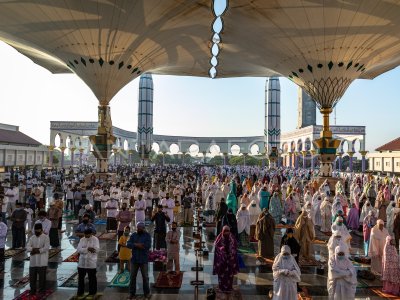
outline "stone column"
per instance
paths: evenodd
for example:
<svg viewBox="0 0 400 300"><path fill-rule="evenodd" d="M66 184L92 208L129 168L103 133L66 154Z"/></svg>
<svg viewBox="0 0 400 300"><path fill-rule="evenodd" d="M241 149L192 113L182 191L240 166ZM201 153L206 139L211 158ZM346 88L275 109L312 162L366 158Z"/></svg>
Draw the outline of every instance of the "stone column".
<svg viewBox="0 0 400 300"><path fill-rule="evenodd" d="M314 170L315 168L315 158L316 150L310 150L309 153L310 151L311 159L311 170Z"/></svg>
<svg viewBox="0 0 400 300"><path fill-rule="evenodd" d="M112 150L114 154L114 162L113 163L115 167L117 164L117 157L118 149L117 148L113 148Z"/></svg>
<svg viewBox="0 0 400 300"><path fill-rule="evenodd" d="M128 150L128 160L130 165L134 164L133 163L133 150Z"/></svg>
<svg viewBox="0 0 400 300"><path fill-rule="evenodd" d="M61 168L64 168L64 154L66 147L62 146L60 147L59 147L61 151Z"/></svg>
<svg viewBox="0 0 400 300"><path fill-rule="evenodd" d="M359 151L360 155L361 153L362 159L362 173L365 173L366 169L366 153L367 155L368 151Z"/></svg>
<svg viewBox="0 0 400 300"><path fill-rule="evenodd" d="M354 152L352 151L348 151L347 153L349 157L349 164L350 172L353 172L353 160Z"/></svg>
<svg viewBox="0 0 400 300"><path fill-rule="evenodd" d="M53 167L53 158L54 150L55 146L54 145L50 145L49 147L48 145L49 155L49 164L48 162L49 167ZM4 162L6 158L5 158L6 156L4 155Z"/></svg>
<svg viewBox="0 0 400 300"><path fill-rule="evenodd" d="M206 156L207 152L204 151L202 152L203 156L203 163L206 163Z"/></svg>
<svg viewBox="0 0 400 300"><path fill-rule="evenodd" d="M306 162L306 158L308 151L303 151L305 150L301 151L303 163L303 168L306 169L307 169Z"/></svg>
<svg viewBox="0 0 400 300"><path fill-rule="evenodd" d="M223 155L223 162L224 166L227 166L228 164L228 153L224 152Z"/></svg>
<svg viewBox="0 0 400 300"><path fill-rule="evenodd" d="M294 166L296 170L297 170L299 166L298 165L298 158L299 154L298 152L294 152Z"/></svg>
<svg viewBox="0 0 400 300"><path fill-rule="evenodd" d="M248 153L243 153L244 160L243 161L245 167L246 165L246 158L248 155Z"/></svg>
<svg viewBox="0 0 400 300"><path fill-rule="evenodd" d="M75 147L71 147L70 149L71 161L71 166L75 165L74 164L74 151L77 149Z"/></svg>
<svg viewBox="0 0 400 300"><path fill-rule="evenodd" d="M343 152L339 152L336 154L338 158L338 169L340 173L342 170L342 158Z"/></svg>
<svg viewBox="0 0 400 300"><path fill-rule="evenodd" d="M292 168L292 162L293 156L292 158L293 153L292 152L288 152L289 158L289 167Z"/></svg>
<svg viewBox="0 0 400 300"><path fill-rule="evenodd" d="M82 167L83 161L82 162L83 157L83 153L84 149L82 148L80 148L79 151L79 166Z"/></svg>
<svg viewBox="0 0 400 300"><path fill-rule="evenodd" d="M162 163L163 167L165 164L165 158L166 152L162 152Z"/></svg>

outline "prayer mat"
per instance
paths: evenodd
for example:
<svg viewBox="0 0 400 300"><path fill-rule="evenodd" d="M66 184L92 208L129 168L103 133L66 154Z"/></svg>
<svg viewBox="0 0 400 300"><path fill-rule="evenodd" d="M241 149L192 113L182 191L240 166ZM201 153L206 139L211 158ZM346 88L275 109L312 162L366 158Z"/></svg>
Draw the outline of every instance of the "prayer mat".
<svg viewBox="0 0 400 300"><path fill-rule="evenodd" d="M117 233L113 232L109 233L106 232L101 234L98 237L99 240L116 240L117 236Z"/></svg>
<svg viewBox="0 0 400 300"><path fill-rule="evenodd" d="M130 273L126 270L122 273L117 273L112 280L109 286L112 287L129 287L130 281Z"/></svg>
<svg viewBox="0 0 400 300"><path fill-rule="evenodd" d="M94 221L94 225L106 225L106 223L107 221L103 219L97 219Z"/></svg>
<svg viewBox="0 0 400 300"><path fill-rule="evenodd" d="M54 249L49 249L49 259L60 253L62 250L63 249L59 249L53 248ZM30 260L30 256L29 255L26 259L25 257L25 260Z"/></svg>
<svg viewBox="0 0 400 300"><path fill-rule="evenodd" d="M66 221L66 224L71 224L75 225L79 224L79 221L77 220L70 220Z"/></svg>
<svg viewBox="0 0 400 300"><path fill-rule="evenodd" d="M325 235L330 237L331 235L332 237L332 232L324 232L320 231L321 233Z"/></svg>
<svg viewBox="0 0 400 300"><path fill-rule="evenodd" d="M154 251L149 251L148 258L149 262L161 261L163 262L167 261L167 251L165 250L152 250Z"/></svg>
<svg viewBox="0 0 400 300"><path fill-rule="evenodd" d="M6 251L5 249L5 253L4 255L5 259L7 259L15 256L25 251L26 250L20 249L7 249Z"/></svg>
<svg viewBox="0 0 400 300"><path fill-rule="evenodd" d="M216 223L215 222L207 223L209 222L204 222L203 225L203 227L209 228L210 227L216 227Z"/></svg>
<svg viewBox="0 0 400 300"><path fill-rule="evenodd" d="M307 289L305 287L301 287L302 291L298 293L298 299L301 300L312 300L312 298L309 294Z"/></svg>
<svg viewBox="0 0 400 300"><path fill-rule="evenodd" d="M183 272L176 273L168 272L160 272L154 285L155 288L169 288L178 289L181 287L183 278Z"/></svg>
<svg viewBox="0 0 400 300"><path fill-rule="evenodd" d="M239 269L247 268L246 267L245 263L242 256L242 255L239 254L238 257L238 263Z"/></svg>
<svg viewBox="0 0 400 300"><path fill-rule="evenodd" d="M105 261L107 263L119 263L118 251L115 250Z"/></svg>
<svg viewBox="0 0 400 300"><path fill-rule="evenodd" d="M73 220L75 218L74 214L71 214L66 216L65 215L65 219L69 220ZM76 221L78 221L77 219Z"/></svg>
<svg viewBox="0 0 400 300"><path fill-rule="evenodd" d="M76 236L69 236L68 239L71 240L79 240L80 238Z"/></svg>
<svg viewBox="0 0 400 300"><path fill-rule="evenodd" d="M78 262L79 260L79 254L80 253L76 252L74 253L66 258L66 259L63 260L63 262Z"/></svg>
<svg viewBox="0 0 400 300"><path fill-rule="evenodd" d="M243 254L255 254L256 252L252 245L250 245L247 247L239 246L238 249L239 252Z"/></svg>
<svg viewBox="0 0 400 300"><path fill-rule="evenodd" d="M399 296L396 296L389 294L383 292L382 289L378 288L369 288L369 290L370 290L378 296L383 299L399 299Z"/></svg>
<svg viewBox="0 0 400 300"><path fill-rule="evenodd" d="M314 259L308 260L303 259L305 258L300 257L299 260L299 265L303 267L308 266L319 266L323 264L321 262Z"/></svg>
<svg viewBox="0 0 400 300"><path fill-rule="evenodd" d="M60 285L60 287L75 288L79 287L78 286L78 272L76 272L70 276L67 280Z"/></svg>
<svg viewBox="0 0 400 300"><path fill-rule="evenodd" d="M233 300L241 300L243 299L242 295L238 286L234 286L233 289L233 291L229 292L224 292L220 291L218 287L215 288L216 296L215 300L228 300L226 299Z"/></svg>
<svg viewBox="0 0 400 300"><path fill-rule="evenodd" d="M70 300L93 300L100 299L103 295L103 293L98 293L93 296L88 294L89 293L85 293L81 296L79 296L75 295L70 298Z"/></svg>
<svg viewBox="0 0 400 300"><path fill-rule="evenodd" d="M288 224L277 224L275 227L275 229L281 229L294 228L294 225Z"/></svg>
<svg viewBox="0 0 400 300"><path fill-rule="evenodd" d="M25 285L29 283L29 274L25 276L20 279L11 285L11 287L16 288L21 288L25 286Z"/></svg>
<svg viewBox="0 0 400 300"><path fill-rule="evenodd" d="M257 260L263 264L266 265L272 265L274 263L274 259L266 258L260 257L262 256L257 256Z"/></svg>
<svg viewBox="0 0 400 300"><path fill-rule="evenodd" d="M30 290L27 290L25 291L21 294L15 297L13 300L34 300L32 299L39 300L43 300L48 298L53 292L53 290L49 290L51 289L47 290L43 293L39 293L34 296L30 296Z"/></svg>

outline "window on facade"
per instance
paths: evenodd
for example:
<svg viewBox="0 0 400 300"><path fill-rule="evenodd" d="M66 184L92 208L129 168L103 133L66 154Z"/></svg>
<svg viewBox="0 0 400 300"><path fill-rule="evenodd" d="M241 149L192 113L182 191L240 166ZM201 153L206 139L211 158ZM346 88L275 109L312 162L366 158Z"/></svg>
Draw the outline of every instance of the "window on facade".
<svg viewBox="0 0 400 300"><path fill-rule="evenodd" d="M388 167L390 166L390 162L386 162L385 164L387 168Z"/></svg>
<svg viewBox="0 0 400 300"><path fill-rule="evenodd" d="M396 162L396 167L400 167L400 162Z"/></svg>

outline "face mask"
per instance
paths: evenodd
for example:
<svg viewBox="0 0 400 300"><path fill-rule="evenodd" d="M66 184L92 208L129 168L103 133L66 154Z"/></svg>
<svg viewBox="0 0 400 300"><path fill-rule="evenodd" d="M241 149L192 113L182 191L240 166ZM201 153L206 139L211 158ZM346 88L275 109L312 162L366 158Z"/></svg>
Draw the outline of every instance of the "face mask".
<svg viewBox="0 0 400 300"><path fill-rule="evenodd" d="M371 204L367 204L368 208L370 205Z"/></svg>
<svg viewBox="0 0 400 300"><path fill-rule="evenodd" d="M142 234L143 233L143 229L138 229L137 232L138 234Z"/></svg>
<svg viewBox="0 0 400 300"><path fill-rule="evenodd" d="M283 255L283 259L287 260L288 258L289 260L289 255Z"/></svg>
<svg viewBox="0 0 400 300"><path fill-rule="evenodd" d="M177 228L172 228L173 231L176 231Z"/></svg>
<svg viewBox="0 0 400 300"><path fill-rule="evenodd" d="M85 224L86 224L90 221L88 219L84 219L83 222Z"/></svg>
<svg viewBox="0 0 400 300"><path fill-rule="evenodd" d="M337 222L338 226L342 226L343 222L338 222L338 224Z"/></svg>
<svg viewBox="0 0 400 300"><path fill-rule="evenodd" d="M339 261L340 260L344 260L345 258L345 256L338 256Z"/></svg>
<svg viewBox="0 0 400 300"><path fill-rule="evenodd" d="M124 232L124 236L129 236L129 232Z"/></svg>
<svg viewBox="0 0 400 300"><path fill-rule="evenodd" d="M256 204L253 204L250 206L255 207L256 207Z"/></svg>
<svg viewBox="0 0 400 300"><path fill-rule="evenodd" d="M35 235L38 236L40 236L42 232L41 230L39 231L35 231Z"/></svg>

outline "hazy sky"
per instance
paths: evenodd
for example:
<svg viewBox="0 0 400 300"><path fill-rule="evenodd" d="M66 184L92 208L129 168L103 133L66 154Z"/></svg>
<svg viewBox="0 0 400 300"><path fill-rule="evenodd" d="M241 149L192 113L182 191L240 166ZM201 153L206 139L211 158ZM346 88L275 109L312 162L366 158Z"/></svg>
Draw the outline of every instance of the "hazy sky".
<svg viewBox="0 0 400 300"><path fill-rule="evenodd" d="M203 136L233 136L262 135L264 127L265 78L211 79L207 78L168 76L154 76L154 130L156 134ZM34 63L4 43L0 42L0 97L2 105L0 112L0 123L19 125L21 131L45 144L49 144L50 121L97 121L97 101L90 89L75 74L61 75L54 75ZM398 68L371 80L359 80L353 83L337 106L337 125L365 125L367 134L367 150L372 150L385 143L400 136L400 132L398 123L400 110L399 96L400 92L400 70ZM120 91L111 102L111 108L113 125L126 130L136 131L137 125L138 93L138 78ZM297 86L285 78L281 78L281 129L285 132L295 129L297 122ZM317 122L321 123L319 112Z"/></svg>

